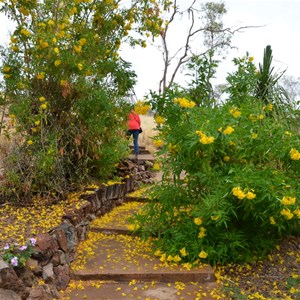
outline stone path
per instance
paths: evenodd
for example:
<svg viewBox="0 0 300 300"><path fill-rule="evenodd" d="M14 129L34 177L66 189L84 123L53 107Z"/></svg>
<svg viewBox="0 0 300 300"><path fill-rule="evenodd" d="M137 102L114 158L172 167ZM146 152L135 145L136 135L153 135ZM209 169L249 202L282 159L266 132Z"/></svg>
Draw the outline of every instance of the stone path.
<svg viewBox="0 0 300 300"><path fill-rule="evenodd" d="M81 299L102 300L134 299L155 300L171 300L214 299L213 294L216 287L215 279L213 270L210 266L206 265L190 270L185 269L179 266L173 267L163 266L159 260L152 254L150 246L138 237L130 234L128 230L128 226L127 218L142 208L144 202L131 202L136 204L134 206L127 203L136 200L126 196L126 201L122 204L123 208L117 207L115 209L114 219L110 221L103 227L91 224L91 233L93 241L94 255L85 256L85 263L83 269L74 268L72 272L72 280L68 288L62 295L62 299L66 299L77 300ZM139 158L140 160L149 158L154 159L149 153L144 152ZM115 221L118 219L123 219L122 225Z"/></svg>

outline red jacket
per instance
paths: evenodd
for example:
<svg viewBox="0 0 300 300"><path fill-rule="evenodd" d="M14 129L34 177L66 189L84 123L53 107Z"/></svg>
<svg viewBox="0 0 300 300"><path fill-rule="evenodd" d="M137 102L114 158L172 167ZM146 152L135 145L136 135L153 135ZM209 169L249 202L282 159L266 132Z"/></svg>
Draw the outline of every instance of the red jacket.
<svg viewBox="0 0 300 300"><path fill-rule="evenodd" d="M128 119L128 129L131 130L136 130L140 129L141 125L141 121L139 115L133 111L129 114Z"/></svg>

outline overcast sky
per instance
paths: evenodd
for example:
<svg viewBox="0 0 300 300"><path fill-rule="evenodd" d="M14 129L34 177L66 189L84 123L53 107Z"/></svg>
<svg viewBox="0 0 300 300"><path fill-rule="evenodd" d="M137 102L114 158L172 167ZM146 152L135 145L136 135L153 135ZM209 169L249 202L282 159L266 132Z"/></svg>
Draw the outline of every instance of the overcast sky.
<svg viewBox="0 0 300 300"><path fill-rule="evenodd" d="M232 72L233 65L231 62L234 57L243 57L247 50L250 55L255 57L255 62L257 66L262 60L264 48L268 45L271 45L273 52L273 61L276 70L283 70L287 68L286 74L291 75L296 77L300 77L300 64L299 60L300 50L300 0L224 0L227 9L227 13L224 18L224 26L229 27L254 26L262 26L264 27L247 29L240 33L236 34L232 41L232 45L237 47L237 50L232 50L228 53L224 53L226 60L222 62L216 79L218 83L224 83L227 72ZM124 49L121 55L128 61L132 63L133 69L137 72L138 78L138 83L135 88L138 98L142 98L149 90L157 90L159 81L161 79L163 66L162 57L157 48L148 45L146 49ZM184 36L186 29L185 23L181 21L180 25L172 35L172 39L169 43L174 49L178 49L178 46L182 46L180 36ZM8 42L8 28L11 27L9 21L0 14L0 44L3 45ZM179 5L183 7L191 3L191 0L178 0ZM181 76L179 78L181 82L185 81L185 77ZM200 4L203 0L197 0Z"/></svg>
<svg viewBox="0 0 300 300"><path fill-rule="evenodd" d="M254 56L256 65L262 61L264 49L267 45L271 45L273 52L273 62L276 70L287 70L286 74L291 76L300 77L300 64L299 60L300 52L300 0L224 0L228 12L223 19L225 27L260 26L264 27L247 29L240 33L236 34L232 41L232 45L239 48L223 54L227 58L221 63L217 77L216 82L224 84L227 73L233 71L232 59L235 57L243 57L248 51L250 56ZM135 89L138 98L142 98L144 94L150 90L157 90L159 82L162 76L162 58L159 52L153 47L150 46L145 49L137 49L124 53L124 57L133 63L133 69L135 69L138 75L138 83ZM182 22L173 37L174 46L180 40L179 37L184 27L184 23ZM178 3L183 5L192 2L187 0L179 0ZM184 82L186 79L180 76L180 81Z"/></svg>

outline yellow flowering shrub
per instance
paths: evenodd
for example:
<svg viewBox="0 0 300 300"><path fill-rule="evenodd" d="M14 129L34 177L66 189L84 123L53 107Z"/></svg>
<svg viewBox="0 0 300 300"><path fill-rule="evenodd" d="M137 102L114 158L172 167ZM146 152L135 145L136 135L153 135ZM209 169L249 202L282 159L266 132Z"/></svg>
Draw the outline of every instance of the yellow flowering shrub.
<svg viewBox="0 0 300 300"><path fill-rule="evenodd" d="M267 253L273 249L280 238L295 232L299 233L300 211L300 187L298 183L300 179L300 134L287 122L275 122L272 114L276 112L273 106L251 101L237 104L230 101L216 107L203 107L192 104L188 97L177 96L171 92L164 97L165 103L158 97L152 101L158 115L164 117L164 123L157 125L158 139L162 141L158 154L162 154L161 165L163 182L151 191L151 201L141 216L136 216L140 226L139 231L146 236L160 236L154 243L161 253L160 258L164 262L172 260L178 256L177 262L188 268L203 262L208 262L212 264L231 262L243 262L262 257L262 253Z"/></svg>
<svg viewBox="0 0 300 300"><path fill-rule="evenodd" d="M0 69L4 76L3 84L10 113L14 114L17 133L23 137L24 143L9 160L10 164L5 190L0 192L13 199L29 198L36 193L60 197L59 193L63 193L75 188L91 178L101 181L113 175L116 170L116 163L128 155L128 141L125 134L128 110L128 104L124 102L124 98L134 86L136 75L129 65L119 55L122 44L127 42L132 46L146 47L145 39L160 33L162 22L161 14L172 5L164 0L152 1L130 1L126 4L115 1L65 0L58 3L59 9L53 9L53 0L35 1L18 1L2 0L0 4L0 13L8 15L15 26L12 30L8 48L0 50L4 62ZM136 108L137 112L143 114L150 110L150 105L138 101ZM34 124L38 119L40 124Z"/></svg>

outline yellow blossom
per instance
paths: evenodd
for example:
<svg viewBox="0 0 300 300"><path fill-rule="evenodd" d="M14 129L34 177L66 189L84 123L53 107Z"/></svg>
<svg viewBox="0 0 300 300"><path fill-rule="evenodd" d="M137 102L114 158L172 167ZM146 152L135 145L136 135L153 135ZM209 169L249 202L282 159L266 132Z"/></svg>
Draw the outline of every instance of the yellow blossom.
<svg viewBox="0 0 300 300"><path fill-rule="evenodd" d="M250 191L249 190L246 194L246 198L250 200L254 199L256 196L256 194Z"/></svg>
<svg viewBox="0 0 300 300"><path fill-rule="evenodd" d="M262 114L261 114L260 115L259 114L257 118L258 120L262 120L266 117Z"/></svg>
<svg viewBox="0 0 300 300"><path fill-rule="evenodd" d="M55 24L55 22L54 21L50 19L48 22L48 26L49 24L51 26Z"/></svg>
<svg viewBox="0 0 300 300"><path fill-rule="evenodd" d="M40 124L40 120L38 120L33 123L37 126L41 125Z"/></svg>
<svg viewBox="0 0 300 300"><path fill-rule="evenodd" d="M137 114L145 115L150 109L151 108L150 105L149 105L144 102L139 100L135 105L134 110Z"/></svg>
<svg viewBox="0 0 300 300"><path fill-rule="evenodd" d="M155 171L159 171L161 168L160 164L156 162L156 163L153 164L153 170Z"/></svg>
<svg viewBox="0 0 300 300"><path fill-rule="evenodd" d="M179 251L181 255L181 256L185 257L189 254L186 252L186 248L185 247L179 250Z"/></svg>
<svg viewBox="0 0 300 300"><path fill-rule="evenodd" d="M226 155L223 157L223 161L226 162L230 161L230 157Z"/></svg>
<svg viewBox="0 0 300 300"><path fill-rule="evenodd" d="M300 155L299 151L293 148L290 150L290 156L292 160L298 160L300 159Z"/></svg>
<svg viewBox="0 0 300 300"><path fill-rule="evenodd" d="M271 225L275 225L276 223L275 219L273 218L275 217L271 217L269 218L270 222Z"/></svg>
<svg viewBox="0 0 300 300"><path fill-rule="evenodd" d="M80 46L75 45L73 48L76 53L80 53L82 50L82 46L78 45Z"/></svg>
<svg viewBox="0 0 300 300"><path fill-rule="evenodd" d="M77 66L80 71L83 69L83 64L79 63L78 62Z"/></svg>
<svg viewBox="0 0 300 300"><path fill-rule="evenodd" d="M199 255L199 258L203 258L204 259L208 257L208 254L203 250L199 253L198 257Z"/></svg>
<svg viewBox="0 0 300 300"><path fill-rule="evenodd" d="M196 103L185 98L176 98L172 101L176 104L179 104L180 107L185 108L192 108L196 106Z"/></svg>
<svg viewBox="0 0 300 300"><path fill-rule="evenodd" d="M294 215L293 214L289 209L282 209L280 213L281 215L285 216L287 220L288 220L292 219Z"/></svg>
<svg viewBox="0 0 300 300"><path fill-rule="evenodd" d="M27 143L28 145L32 145L33 143L33 141L32 140L28 140Z"/></svg>
<svg viewBox="0 0 300 300"><path fill-rule="evenodd" d="M206 229L203 227L201 227L198 234L198 238L204 238L206 235Z"/></svg>
<svg viewBox="0 0 300 300"><path fill-rule="evenodd" d="M282 204L285 205L291 205L295 203L296 202L296 198L294 197L288 197L284 196L281 201Z"/></svg>
<svg viewBox="0 0 300 300"><path fill-rule="evenodd" d="M298 217L299 220L300 218L300 209L297 209L292 212Z"/></svg>
<svg viewBox="0 0 300 300"><path fill-rule="evenodd" d="M256 139L258 136L258 134L256 133L252 133L251 136L252 139Z"/></svg>
<svg viewBox="0 0 300 300"><path fill-rule="evenodd" d="M231 126L227 126L225 130L224 129L223 134L228 135L234 132L234 128Z"/></svg>
<svg viewBox="0 0 300 300"><path fill-rule="evenodd" d="M55 60L54 64L56 67L60 65L61 64L61 60Z"/></svg>
<svg viewBox="0 0 300 300"><path fill-rule="evenodd" d="M36 75L37 79L44 79L45 77L45 72L40 72L42 73L39 73Z"/></svg>
<svg viewBox="0 0 300 300"><path fill-rule="evenodd" d="M20 33L26 36L29 36L31 34L27 29L23 28L22 28L20 32L22 32Z"/></svg>
<svg viewBox="0 0 300 300"><path fill-rule="evenodd" d="M251 55L248 59L249 62L252 62L254 59L253 55L252 57Z"/></svg>
<svg viewBox="0 0 300 300"><path fill-rule="evenodd" d="M44 110L47 109L47 103L44 103L40 105L40 109Z"/></svg>
<svg viewBox="0 0 300 300"><path fill-rule="evenodd" d="M79 41L80 46L81 46L85 45L87 41L86 38L81 38Z"/></svg>
<svg viewBox="0 0 300 300"><path fill-rule="evenodd" d="M158 147L162 147L164 145L164 141L160 139L157 139L153 141L154 146Z"/></svg>
<svg viewBox="0 0 300 300"><path fill-rule="evenodd" d="M289 131L285 131L284 134L290 136L292 136L292 133Z"/></svg>
<svg viewBox="0 0 300 300"><path fill-rule="evenodd" d="M56 47L52 50L57 54L59 54L59 49L60 48Z"/></svg>
<svg viewBox="0 0 300 300"><path fill-rule="evenodd" d="M235 118L237 118L241 115L241 111L237 108L233 107L235 108L233 108L230 110L230 114Z"/></svg>
<svg viewBox="0 0 300 300"><path fill-rule="evenodd" d="M237 198L241 200L245 198L246 196L246 194L242 191L240 187L234 187L232 190L233 195L237 197Z"/></svg>
<svg viewBox="0 0 300 300"><path fill-rule="evenodd" d="M158 124L162 124L166 121L165 120L162 116L156 115L154 118L155 122Z"/></svg>
<svg viewBox="0 0 300 300"><path fill-rule="evenodd" d="M3 68L3 72L6 73L10 72L11 68L8 66L4 66Z"/></svg>
<svg viewBox="0 0 300 300"><path fill-rule="evenodd" d="M197 225L201 225L203 222L201 218L197 217L198 218L194 218L194 223Z"/></svg>
<svg viewBox="0 0 300 300"><path fill-rule="evenodd" d="M39 101L42 102L46 100L45 97L41 96L40 98L39 96Z"/></svg>
<svg viewBox="0 0 300 300"><path fill-rule="evenodd" d="M217 221L220 217L219 215L212 215L211 218L213 221Z"/></svg>

